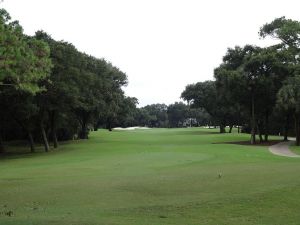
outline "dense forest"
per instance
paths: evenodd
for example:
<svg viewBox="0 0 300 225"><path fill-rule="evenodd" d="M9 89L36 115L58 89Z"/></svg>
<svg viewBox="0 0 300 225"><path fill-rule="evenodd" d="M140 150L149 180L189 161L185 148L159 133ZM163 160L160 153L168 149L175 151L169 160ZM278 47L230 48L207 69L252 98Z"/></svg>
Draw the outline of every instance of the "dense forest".
<svg viewBox="0 0 300 225"><path fill-rule="evenodd" d="M26 36L18 22L12 21L9 14L2 8L0 14L0 131L0 150L4 151L3 141L19 139L28 139L31 151L35 151L35 141L42 142L45 147L45 151L49 151L49 139L53 144L54 148L58 148L58 140L65 140L77 138L82 139L87 139L89 130L104 126L110 129L115 124L122 124L130 118L130 109L136 107L137 99L125 96L122 87L128 83L126 74L105 60L96 58L79 51L72 44L62 41L56 41L43 31L37 31L34 36Z"/></svg>
<svg viewBox="0 0 300 225"><path fill-rule="evenodd" d="M43 31L37 31L34 36L25 35L21 26L17 21L13 21L6 10L0 9L0 16L0 152L5 153L5 142L15 140L28 140L31 152L35 152L35 143L43 143L46 153L50 148L50 142L55 149L59 146L58 142L63 140L78 139L87 139L90 131L100 128L105 128L111 131L113 127L120 126L125 127L139 125L153 127L176 127L185 126L188 117L197 117L201 124L206 124L210 116L201 109L191 109L185 104L181 102L167 106L163 104L148 105L142 108L137 108L138 100L134 97L127 97L122 89L128 82L126 74L103 58L99 59L79 51L71 43L54 40L50 35Z"/></svg>
<svg viewBox="0 0 300 225"><path fill-rule="evenodd" d="M259 32L261 38L271 37L279 41L276 45L263 48L258 46L248 45L241 47L228 48L222 63L214 71L214 80L187 85L180 97L188 103L178 102L169 105L161 104L154 104L137 108L138 98L126 96L122 89L128 82L126 74L103 58L99 59L79 51L71 43L54 40L50 35L43 31L37 31L34 36L27 36L18 22L11 19L7 11L0 9L0 152L5 152L5 142L13 140L28 140L31 152L35 152L35 143L43 143L45 151L49 151L51 142L56 149L60 140L81 139L87 139L89 131L104 128L110 130L117 126L179 127L194 126L219 126L221 134L227 131L225 127L229 126L229 133L234 126L242 127L242 131L251 133L251 143L255 143L257 134L260 142L268 141L269 134L283 134L285 141L289 135L296 135L298 146L300 143L300 68L299 64L300 32L300 23L283 17L262 26Z"/></svg>

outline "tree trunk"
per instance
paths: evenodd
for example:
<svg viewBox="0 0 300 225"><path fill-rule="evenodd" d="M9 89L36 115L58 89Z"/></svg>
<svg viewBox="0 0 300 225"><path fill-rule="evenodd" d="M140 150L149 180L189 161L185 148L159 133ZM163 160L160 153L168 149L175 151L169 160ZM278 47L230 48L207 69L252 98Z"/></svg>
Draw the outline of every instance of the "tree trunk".
<svg viewBox="0 0 300 225"><path fill-rule="evenodd" d="M52 136L53 140L54 148L58 148L58 142L56 132L54 129L52 132Z"/></svg>
<svg viewBox="0 0 300 225"><path fill-rule="evenodd" d="M250 140L251 144L255 144L256 140L255 139L255 129L256 125L255 114L255 110L254 105L255 107L254 96L253 92L252 90L251 103L252 103L251 108L251 118L252 116L251 121L251 138Z"/></svg>
<svg viewBox="0 0 300 225"><path fill-rule="evenodd" d="M14 116L12 116L14 120L18 123L23 130L23 131L27 133L28 137L28 139L30 146L30 151L31 153L35 152L35 148L34 141L31 131L28 124L28 120L27 122L19 120L16 116L12 115Z"/></svg>
<svg viewBox="0 0 300 225"><path fill-rule="evenodd" d="M31 153L34 153L35 152L35 148L34 141L33 137L30 131L28 131L28 137L30 145Z"/></svg>
<svg viewBox="0 0 300 225"><path fill-rule="evenodd" d="M261 133L259 133L259 142L262 143L263 143L263 138Z"/></svg>
<svg viewBox="0 0 300 225"><path fill-rule="evenodd" d="M43 141L45 149L45 152L48 152L49 150L49 145L46 133L43 125L41 121L40 127L42 134Z"/></svg>
<svg viewBox="0 0 300 225"><path fill-rule="evenodd" d="M5 150L3 142L1 132L0 134L0 153L5 153Z"/></svg>
<svg viewBox="0 0 300 225"><path fill-rule="evenodd" d="M79 117L80 126L81 124L80 130L78 135L79 139L88 139L88 135L89 131L88 128L88 124L90 116L90 113L88 112L82 111Z"/></svg>
<svg viewBox="0 0 300 225"><path fill-rule="evenodd" d="M54 148L58 148L58 142L56 132L56 114L57 114L55 110L50 111L48 112L50 117L51 127L51 131L53 142L53 144Z"/></svg>
<svg viewBox="0 0 300 225"><path fill-rule="evenodd" d="M296 145L299 146L300 144L300 136L299 121L299 117L296 113L295 118L295 125L296 139Z"/></svg>
<svg viewBox="0 0 300 225"><path fill-rule="evenodd" d="M110 121L108 123L108 130L111 131L112 131L112 125Z"/></svg>
<svg viewBox="0 0 300 225"><path fill-rule="evenodd" d="M88 134L87 127L85 122L82 122L80 134L79 132L79 138L82 139L88 139Z"/></svg>
<svg viewBox="0 0 300 225"><path fill-rule="evenodd" d="M269 112L267 109L265 117L265 132L264 141L267 142L268 142L269 130Z"/></svg>
<svg viewBox="0 0 300 225"><path fill-rule="evenodd" d="M240 108L239 106L238 114L238 118L237 123L238 133L240 133Z"/></svg>
<svg viewBox="0 0 300 225"><path fill-rule="evenodd" d="M257 125L257 132L259 136L259 140L261 144L263 141L263 139L261 131L259 124L258 122Z"/></svg>
<svg viewBox="0 0 300 225"><path fill-rule="evenodd" d="M222 123L220 126L220 133L225 133L226 132L225 127Z"/></svg>
<svg viewBox="0 0 300 225"><path fill-rule="evenodd" d="M230 125L229 129L229 133L232 133L233 125Z"/></svg>
<svg viewBox="0 0 300 225"><path fill-rule="evenodd" d="M220 133L226 133L226 122L223 118L220 124Z"/></svg>
<svg viewBox="0 0 300 225"><path fill-rule="evenodd" d="M289 123L289 114L287 114L285 123L284 132L284 141L288 141L288 137Z"/></svg>

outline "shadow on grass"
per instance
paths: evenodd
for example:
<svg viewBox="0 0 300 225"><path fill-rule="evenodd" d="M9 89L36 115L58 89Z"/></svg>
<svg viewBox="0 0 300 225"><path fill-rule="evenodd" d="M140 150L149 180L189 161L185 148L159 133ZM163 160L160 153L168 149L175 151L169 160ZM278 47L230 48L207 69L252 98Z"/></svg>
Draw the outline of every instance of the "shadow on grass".
<svg viewBox="0 0 300 225"><path fill-rule="evenodd" d="M221 134L217 131L202 131L196 130L198 131L192 130L181 131L183 130L179 131L175 131L171 132L160 133L159 135L164 135L168 136L177 135L204 135L217 134Z"/></svg>
<svg viewBox="0 0 300 225"><path fill-rule="evenodd" d="M185 131L181 132L181 134L186 135L202 135L217 134L221 134L217 131Z"/></svg>
<svg viewBox="0 0 300 225"><path fill-rule="evenodd" d="M36 143L35 147L35 151L33 152L30 151L30 147L27 141L19 140L15 141L7 142L4 145L5 149L5 153L0 153L0 161L3 160L15 159L22 158L30 158L38 156L61 152L63 152L58 149L54 149L54 148L50 146L50 148L49 152L45 152L44 147L41 143ZM75 141L64 141L59 143L59 147L73 142Z"/></svg>
<svg viewBox="0 0 300 225"><path fill-rule="evenodd" d="M274 145L283 141L279 140L269 140L271 141L263 142L259 142L259 141L254 144L251 144L250 141L241 141L227 142L223 142L211 143L214 144L233 144L240 145L257 146L269 146Z"/></svg>
<svg viewBox="0 0 300 225"><path fill-rule="evenodd" d="M0 154L0 161L3 160L15 159L22 158L30 158L38 156L45 153L44 149L41 147L36 148L35 152L30 152L30 148L25 146L21 147L17 147L9 146L10 147L5 146L5 152Z"/></svg>

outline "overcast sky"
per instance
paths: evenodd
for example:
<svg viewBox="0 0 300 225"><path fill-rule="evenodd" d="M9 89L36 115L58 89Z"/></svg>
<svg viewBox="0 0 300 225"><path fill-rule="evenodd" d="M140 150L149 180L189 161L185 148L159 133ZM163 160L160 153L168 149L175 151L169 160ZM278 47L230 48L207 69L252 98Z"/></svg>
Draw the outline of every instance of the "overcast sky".
<svg viewBox="0 0 300 225"><path fill-rule="evenodd" d="M213 79L213 69L219 65L227 48L237 45L254 44L261 46L269 45L273 40L259 40L258 31L261 26L277 17L285 16L292 19L300 20L300 0L294 0L210 0L204 1L196 0L71 0L5 0L1 4L11 15L14 20L19 20L26 34L32 35L37 30L44 30L57 40L63 40L73 43L79 50L100 58L105 58L126 73L130 84L124 89L127 95L137 97L141 106L154 103L172 103L180 100L180 95L187 84Z"/></svg>

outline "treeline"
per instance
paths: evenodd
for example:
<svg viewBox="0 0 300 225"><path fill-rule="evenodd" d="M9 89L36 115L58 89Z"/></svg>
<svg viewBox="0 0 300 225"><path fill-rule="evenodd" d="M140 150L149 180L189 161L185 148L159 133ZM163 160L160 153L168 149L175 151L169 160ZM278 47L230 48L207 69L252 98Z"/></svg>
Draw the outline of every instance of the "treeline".
<svg viewBox="0 0 300 225"><path fill-rule="evenodd" d="M171 128L193 126L201 126L212 125L212 119L208 113L204 109L198 108L191 108L187 105L182 102L176 102L173 104L168 105L164 104L153 104L145 106L141 108L136 109L134 116L134 124L136 125L152 127L165 128Z"/></svg>
<svg viewBox="0 0 300 225"><path fill-rule="evenodd" d="M251 143L255 144L257 134L260 142L268 141L269 134L283 134L286 141L289 134L296 136L298 146L300 143L300 66L299 62L300 58L300 22L282 17L262 26L259 32L261 38L271 37L278 40L278 44L264 48L251 45L247 45L243 47L228 48L228 50L223 58L223 63L214 70L214 76L215 80L211 81L200 82L188 85L181 95L183 99L187 101L194 107L203 107L220 127L220 133L225 132L225 126L242 125L244 130L251 133Z"/></svg>
<svg viewBox="0 0 300 225"><path fill-rule="evenodd" d="M6 151L2 142L19 139L29 139L31 152L35 152L35 141L43 142L45 151L49 151L49 140L53 143L54 148L58 148L58 141L78 138L87 140L89 131L101 127L111 129L113 125L122 125L128 123L132 120L132 112L136 109L137 99L125 96L122 87L128 83L126 74L105 60L96 58L79 51L72 44L62 41L57 41L43 31L39 31L33 36L26 36L18 22L12 21L9 15L5 10L1 8L0 13L0 141L0 152Z"/></svg>

